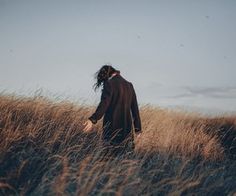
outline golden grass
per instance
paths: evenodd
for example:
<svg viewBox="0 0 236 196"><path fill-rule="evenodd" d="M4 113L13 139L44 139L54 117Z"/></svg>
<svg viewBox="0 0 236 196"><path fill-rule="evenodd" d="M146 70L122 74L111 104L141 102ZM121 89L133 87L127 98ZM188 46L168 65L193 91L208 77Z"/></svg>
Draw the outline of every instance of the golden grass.
<svg viewBox="0 0 236 196"><path fill-rule="evenodd" d="M143 132L140 138L136 141L135 155L125 156L103 160L102 146L100 145L101 121L94 127L91 133L82 132L84 122L95 108L71 103L66 101L56 102L43 97L36 97L30 98L2 95L0 100L0 194L17 194L26 195L30 194L49 195L89 195L98 194L125 195L166 193L176 195L193 192L199 189L206 191L209 187L204 183L210 175L219 175L223 166L217 166L213 164L227 160L229 148L233 149L228 145L229 140L222 141L228 133L224 128L231 127L235 134L236 118L232 116L212 118L192 113L186 113L149 106L142 106L140 110ZM227 193L235 189L221 189ZM215 188L221 184L210 183ZM231 145L236 140L230 138ZM204 166L207 162L211 165ZM231 174L226 173L232 178Z"/></svg>

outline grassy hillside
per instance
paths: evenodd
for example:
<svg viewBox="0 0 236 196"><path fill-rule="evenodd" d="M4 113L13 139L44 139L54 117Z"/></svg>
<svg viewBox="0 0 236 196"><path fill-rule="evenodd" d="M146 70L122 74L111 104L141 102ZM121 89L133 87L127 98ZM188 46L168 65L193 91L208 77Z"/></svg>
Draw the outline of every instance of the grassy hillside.
<svg viewBox="0 0 236 196"><path fill-rule="evenodd" d="M125 155L115 158L104 159L102 147L100 143L101 121L95 126L92 132L86 133L82 132L84 122L95 108L78 105L68 102L55 102L42 97L26 98L2 95L0 99L0 195L121 195L160 195L164 194L177 195L182 195L195 193L201 195L234 195L236 191L236 162L235 158L236 152L236 116L218 117L212 118L200 115L161 109L148 106L141 107L141 116L143 131L141 138L135 140L136 146L134 155Z"/></svg>

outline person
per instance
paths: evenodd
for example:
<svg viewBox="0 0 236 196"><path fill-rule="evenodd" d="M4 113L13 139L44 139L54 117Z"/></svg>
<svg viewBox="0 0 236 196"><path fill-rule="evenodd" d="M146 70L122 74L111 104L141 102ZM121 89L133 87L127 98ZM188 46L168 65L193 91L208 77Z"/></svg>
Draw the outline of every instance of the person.
<svg viewBox="0 0 236 196"><path fill-rule="evenodd" d="M94 124L104 116L103 121L103 125L102 138L104 146L109 148L112 151L109 153L116 155L121 154L125 152L134 152L134 132L139 139L141 133L142 133L140 116L139 111L136 94L132 83L127 80L121 76L120 71L116 69L110 65L103 65L100 69L95 75L96 82L94 85L94 89L95 91L102 86L102 91L100 103L98 105L95 112L90 116L84 124L84 131L86 132L91 131Z"/></svg>

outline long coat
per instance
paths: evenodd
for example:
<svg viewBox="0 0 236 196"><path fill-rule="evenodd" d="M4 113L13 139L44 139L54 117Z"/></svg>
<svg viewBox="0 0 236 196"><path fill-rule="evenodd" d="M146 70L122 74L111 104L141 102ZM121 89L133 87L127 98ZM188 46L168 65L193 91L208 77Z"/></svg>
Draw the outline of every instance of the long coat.
<svg viewBox="0 0 236 196"><path fill-rule="evenodd" d="M89 118L94 124L100 119L104 116L103 121L103 131L102 136L104 140L112 143L113 144L119 144L130 135L133 139L133 129L137 133L141 132L141 122L140 118L138 105L135 91L132 83L126 80L119 74L117 74L110 79L105 82L102 91L100 103L97 107L95 112Z"/></svg>

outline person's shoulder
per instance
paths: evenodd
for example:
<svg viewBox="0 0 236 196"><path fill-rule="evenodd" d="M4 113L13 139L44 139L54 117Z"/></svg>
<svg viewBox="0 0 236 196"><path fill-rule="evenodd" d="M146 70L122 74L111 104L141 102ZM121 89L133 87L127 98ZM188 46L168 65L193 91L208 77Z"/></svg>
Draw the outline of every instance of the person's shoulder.
<svg viewBox="0 0 236 196"><path fill-rule="evenodd" d="M124 76L119 75L122 80L127 83L132 84L130 81L123 77Z"/></svg>
<svg viewBox="0 0 236 196"><path fill-rule="evenodd" d="M109 80L108 80L104 83L104 87L111 90L116 88L115 85L116 87L116 82L113 78Z"/></svg>
<svg viewBox="0 0 236 196"><path fill-rule="evenodd" d="M119 74L118 74L112 78L109 80L107 80L111 83L110 84L116 83L127 84L131 86L133 86L132 83L121 75Z"/></svg>
<svg viewBox="0 0 236 196"><path fill-rule="evenodd" d="M124 83L126 83L127 87L128 85L130 89L131 88L132 90L133 86L132 82L128 81L129 80L124 79Z"/></svg>
<svg viewBox="0 0 236 196"><path fill-rule="evenodd" d="M110 80L108 80L104 82L104 87L109 86L113 85L112 84L112 81Z"/></svg>
<svg viewBox="0 0 236 196"><path fill-rule="evenodd" d="M129 81L128 80L129 85L133 88L133 83Z"/></svg>
<svg viewBox="0 0 236 196"><path fill-rule="evenodd" d="M122 81L130 86L133 86L132 82L121 76Z"/></svg>

